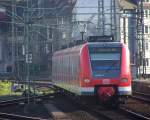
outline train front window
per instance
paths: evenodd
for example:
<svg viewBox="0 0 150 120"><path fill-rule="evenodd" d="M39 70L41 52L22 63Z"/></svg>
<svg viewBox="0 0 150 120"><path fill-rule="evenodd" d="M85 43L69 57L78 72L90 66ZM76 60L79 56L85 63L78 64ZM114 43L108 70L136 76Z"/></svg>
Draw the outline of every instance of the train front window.
<svg viewBox="0 0 150 120"><path fill-rule="evenodd" d="M91 63L91 64L93 75L96 78L114 78L119 77L120 73L120 66L121 62L120 61L121 55L120 51L116 52L118 51L113 51L111 54L111 51L105 50L107 51L99 52L93 53L95 52L90 53Z"/></svg>

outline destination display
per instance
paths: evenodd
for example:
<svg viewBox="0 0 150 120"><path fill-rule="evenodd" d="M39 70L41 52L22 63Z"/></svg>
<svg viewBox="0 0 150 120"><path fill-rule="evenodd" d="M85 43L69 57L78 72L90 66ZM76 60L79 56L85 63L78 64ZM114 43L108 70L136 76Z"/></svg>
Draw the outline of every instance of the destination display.
<svg viewBox="0 0 150 120"><path fill-rule="evenodd" d="M105 53L112 52L110 53L114 52L112 53L117 52L121 52L121 48L103 48L97 47L93 47L89 49L90 53L103 53L101 52Z"/></svg>
<svg viewBox="0 0 150 120"><path fill-rule="evenodd" d="M94 54L90 54L91 60L120 60L120 53L106 53L108 54L104 53L100 53L102 54L96 53L92 53Z"/></svg>

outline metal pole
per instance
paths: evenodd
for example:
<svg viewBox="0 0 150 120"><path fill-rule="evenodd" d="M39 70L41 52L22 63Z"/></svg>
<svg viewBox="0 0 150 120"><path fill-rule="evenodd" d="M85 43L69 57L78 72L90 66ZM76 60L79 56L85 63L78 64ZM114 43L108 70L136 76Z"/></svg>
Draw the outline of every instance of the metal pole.
<svg viewBox="0 0 150 120"><path fill-rule="evenodd" d="M111 8L110 13L111 14L110 16L111 18L110 17L111 21L111 27L110 25L111 29L111 35L113 35L113 0L111 0L110 3L110 10Z"/></svg>
<svg viewBox="0 0 150 120"><path fill-rule="evenodd" d="M28 84L28 91L27 89L28 93L27 91L28 103L29 105L30 101L30 86L29 73L30 75L29 70L29 63L28 59L29 55L29 0L27 0L27 7L25 11L25 42L26 48L25 46L25 51L26 55L25 53L26 61L26 81Z"/></svg>
<svg viewBox="0 0 150 120"><path fill-rule="evenodd" d="M113 12L114 16L114 38L116 42L117 38L117 33L118 35L117 30L117 18L116 14L117 16L116 11L116 0L113 0L113 8L114 14Z"/></svg>
<svg viewBox="0 0 150 120"><path fill-rule="evenodd" d="M143 0L141 0L141 18L142 32L142 52L143 56L142 54L143 65L143 69L142 73L144 78L147 76L145 76L146 74L146 66L145 53L145 45L144 32L144 17L143 4Z"/></svg>
<svg viewBox="0 0 150 120"><path fill-rule="evenodd" d="M138 4L137 15L137 28L138 26L137 31L137 41L138 49L137 56L138 60L137 58L138 61L136 62L138 66L136 67L138 67L138 71L137 75L139 76L140 75L145 78L146 72L145 52L145 46L144 31L144 17L143 4L143 0L140 0ZM139 63L140 61L140 65Z"/></svg>
<svg viewBox="0 0 150 120"><path fill-rule="evenodd" d="M101 13L100 8L100 0L98 0L98 29L100 33L100 29L101 23L100 22L101 18L100 13Z"/></svg>
<svg viewBox="0 0 150 120"><path fill-rule="evenodd" d="M105 21L104 10L104 0L98 0L98 30L102 36L103 35L104 35L105 30L105 26L103 25L105 25Z"/></svg>
<svg viewBox="0 0 150 120"><path fill-rule="evenodd" d="M84 40L84 32L79 32L81 33L82 41Z"/></svg>
<svg viewBox="0 0 150 120"><path fill-rule="evenodd" d="M126 17L123 17L123 28L124 40L125 45L127 41L126 40ZM123 10L124 15L125 14L125 10Z"/></svg>
<svg viewBox="0 0 150 120"><path fill-rule="evenodd" d="M16 7L15 9L16 5L16 1L14 0L12 2L12 64L16 63L15 62L15 56L14 51L15 53L14 48L15 50L14 46L15 47L14 43L15 45L15 17ZM13 72L14 75L14 67L12 72Z"/></svg>

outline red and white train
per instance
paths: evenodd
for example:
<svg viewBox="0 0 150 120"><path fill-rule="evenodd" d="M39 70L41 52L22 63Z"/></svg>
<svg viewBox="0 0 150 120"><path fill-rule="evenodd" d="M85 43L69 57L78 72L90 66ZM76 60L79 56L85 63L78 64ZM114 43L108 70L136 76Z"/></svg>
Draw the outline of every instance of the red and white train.
<svg viewBox="0 0 150 120"><path fill-rule="evenodd" d="M131 75L130 68L129 51L126 45L122 43L118 42L88 42L81 45L76 46L59 51L55 52L52 59L52 74L53 78L52 82L57 86L70 92L80 96L98 96L101 101L105 102L111 100L118 100L118 98L123 98L131 95ZM116 99L111 99L114 98Z"/></svg>

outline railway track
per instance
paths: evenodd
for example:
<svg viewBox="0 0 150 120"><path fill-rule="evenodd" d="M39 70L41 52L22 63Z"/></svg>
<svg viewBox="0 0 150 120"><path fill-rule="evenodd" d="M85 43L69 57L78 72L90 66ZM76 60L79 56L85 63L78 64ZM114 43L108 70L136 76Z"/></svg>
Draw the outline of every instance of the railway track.
<svg viewBox="0 0 150 120"><path fill-rule="evenodd" d="M132 98L142 101L148 103L150 103L150 94L148 94L137 92L133 92Z"/></svg>
<svg viewBox="0 0 150 120"><path fill-rule="evenodd" d="M24 102L28 99L26 98L22 97L24 98L13 99L11 100L1 101L0 103L0 107L5 107L5 106L17 104L22 101L23 102Z"/></svg>
<svg viewBox="0 0 150 120"><path fill-rule="evenodd" d="M3 101L0 102L0 107L5 107L5 106L18 104L22 102L26 103L28 100L29 99L31 101L35 100L35 98L38 102L38 100L47 99L47 98L55 95L56 94L48 94L48 95L34 96L27 98L28 97L26 97L15 99Z"/></svg>
<svg viewBox="0 0 150 120"><path fill-rule="evenodd" d="M150 120L150 118L148 117L146 117L140 114L130 110L126 108L121 107L117 110L112 110L101 108L103 109L93 108L91 108L93 109L89 108L90 109L95 113L96 114L100 116L103 116L105 119L110 120Z"/></svg>
<svg viewBox="0 0 150 120"><path fill-rule="evenodd" d="M72 100L72 101L76 103L80 106L84 107L85 111L87 111L95 116L97 116L97 118L101 117L105 119L102 120L150 120L150 118L144 116L140 114L130 110L130 109L123 107L121 107L117 110L106 109L103 107L95 105L90 105L76 101ZM21 120L38 120L41 118L35 118L23 116L10 114L4 113L0 113L0 119ZM11 104L14 105L12 104L17 104L22 101L27 101L27 98L21 98L17 99L11 100L0 102L0 106L7 106ZM38 96L35 98L46 98L50 96L55 96L56 94L57 93L49 95L43 96ZM29 98L32 99L34 98Z"/></svg>
<svg viewBox="0 0 150 120"><path fill-rule="evenodd" d="M32 117L23 116L19 115L12 114L2 113L0 111L0 119L2 120L6 119L4 120L44 120L44 119Z"/></svg>
<svg viewBox="0 0 150 120"><path fill-rule="evenodd" d="M109 110L105 109L104 110L98 109L96 109L94 110L96 114L102 115L104 117L109 120L150 120L150 118L144 116L138 113L137 113L125 108L120 108L117 110L111 110L107 109Z"/></svg>
<svg viewBox="0 0 150 120"><path fill-rule="evenodd" d="M76 101L72 101L74 102L78 104L78 105L83 107L84 108L86 109L84 110L95 116L97 116L97 118L99 117L103 117L104 119L105 120L150 120L150 118L142 115L142 114L132 111L130 109L123 107L120 106L119 108L115 110L116 109L112 109L106 108L100 105L99 106L95 105L91 105L84 103Z"/></svg>
<svg viewBox="0 0 150 120"><path fill-rule="evenodd" d="M0 120L44 120L44 119L36 117L27 117L32 115L25 116L19 115L18 115L18 113L13 113L11 112L12 113L8 112L7 114L7 111L3 111L5 112L0 112ZM27 104L28 98L24 97L22 98L14 99L5 101L1 101L0 104L1 109L6 108L7 110L7 107L9 112L10 105L14 106L14 105L16 106L20 104L21 103L25 104L26 102ZM52 97L56 94L48 94L50 95L45 95L33 97L30 97L30 102L33 102L33 100L40 100L38 99L42 100L44 99L44 100L48 98ZM29 107L28 109L30 109ZM22 112L19 113L20 114Z"/></svg>
<svg viewBox="0 0 150 120"><path fill-rule="evenodd" d="M150 118L142 115L138 113L135 112L123 107L122 106L119 110L123 112L123 113L128 115L132 117L136 120L150 120Z"/></svg>

